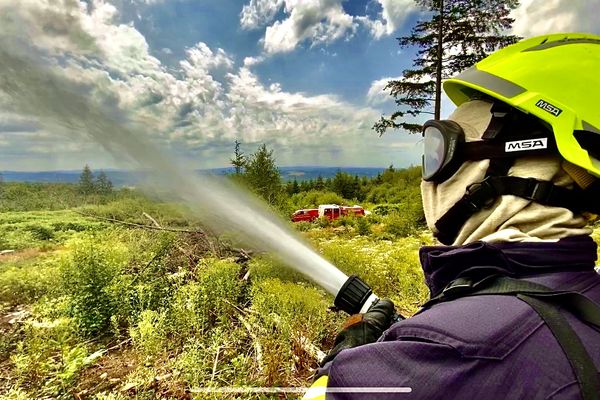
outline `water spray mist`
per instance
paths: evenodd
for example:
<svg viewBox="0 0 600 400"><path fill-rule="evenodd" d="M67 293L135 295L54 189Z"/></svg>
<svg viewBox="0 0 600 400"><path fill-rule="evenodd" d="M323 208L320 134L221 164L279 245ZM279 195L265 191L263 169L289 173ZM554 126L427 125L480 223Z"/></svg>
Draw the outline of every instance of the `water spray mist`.
<svg viewBox="0 0 600 400"><path fill-rule="evenodd" d="M355 276L348 277L310 248L297 233L292 231L286 222L275 216L264 203L248 192L223 179L209 176L200 176L179 166L177 162L168 157L149 141L146 133L150 128L123 122L128 120L116 109L110 109L91 100L90 88L66 78L53 71L51 65L37 49L17 50L10 43L0 39L0 94L4 94L11 111L24 116L32 117L49 132L65 135L72 139L90 139L112 154L116 160L128 159L142 169L151 171L151 183L162 191L177 196L202 223L216 232L234 232L241 243L258 250L267 252L313 281L335 297L335 304L338 308L351 314L366 310L376 298L369 287Z"/></svg>

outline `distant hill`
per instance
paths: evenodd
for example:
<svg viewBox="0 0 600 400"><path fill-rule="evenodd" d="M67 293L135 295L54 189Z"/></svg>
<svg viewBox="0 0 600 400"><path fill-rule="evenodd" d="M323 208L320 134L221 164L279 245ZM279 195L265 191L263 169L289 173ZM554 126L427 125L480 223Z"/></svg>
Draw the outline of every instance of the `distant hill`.
<svg viewBox="0 0 600 400"><path fill-rule="evenodd" d="M383 172L386 168L354 167L330 167L308 166L295 166L293 167L279 167L282 177L284 181L291 181L295 179L299 181L315 179L319 176L326 178L333 177L338 171L342 171L352 175L357 175L360 177L374 177L379 173ZM4 181L11 182L49 182L74 183L78 182L81 171L67 170L60 171L37 171L31 172L9 171L0 171ZM115 186L129 186L134 185L145 176L145 172L138 172L122 170L105 170L105 172ZM197 173L207 173L219 175L230 174L234 172L233 168L230 167L226 168L217 168L205 170L198 170Z"/></svg>

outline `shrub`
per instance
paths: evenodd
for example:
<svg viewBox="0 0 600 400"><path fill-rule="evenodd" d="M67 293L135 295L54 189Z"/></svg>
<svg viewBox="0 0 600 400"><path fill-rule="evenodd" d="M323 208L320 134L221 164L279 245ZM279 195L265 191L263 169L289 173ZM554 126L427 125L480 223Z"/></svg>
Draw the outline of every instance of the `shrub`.
<svg viewBox="0 0 600 400"><path fill-rule="evenodd" d="M343 198L334 192L326 191L311 190L307 192L303 192L296 194L292 195L290 200L294 208L307 208L316 207L322 204L345 204L346 202Z"/></svg>
<svg viewBox="0 0 600 400"><path fill-rule="evenodd" d="M378 204L372 210L375 215L384 216L388 215L391 212L397 212L401 211L401 206L398 204Z"/></svg>
<svg viewBox="0 0 600 400"><path fill-rule="evenodd" d="M0 245L2 248L20 250L35 247L47 247L50 243L55 244L63 243L76 236L78 231L97 231L105 229L107 226L105 223L93 220L68 211L43 211L35 212L14 212L0 213L0 235L1 241Z"/></svg>
<svg viewBox="0 0 600 400"><path fill-rule="evenodd" d="M0 302L5 302L11 305L24 304L30 304L46 294L55 290L58 285L57 273L58 269L54 258L50 258L45 260L37 260L37 262L26 261L7 263L2 265L2 269L0 269Z"/></svg>
<svg viewBox="0 0 600 400"><path fill-rule="evenodd" d="M81 232L90 229L90 225L88 225L81 223L69 221L61 221L52 223L52 227L54 231L61 231L65 232L68 231Z"/></svg>
<svg viewBox="0 0 600 400"><path fill-rule="evenodd" d="M83 345L77 343L77 327L70 318L60 318L58 319L33 319L26 322L23 328L23 339L17 346L17 350L11 357L14 375L22 382L28 382L27 386L38 389L40 397L65 397L68 388L72 383L82 368L96 360L98 354L91 356Z"/></svg>
<svg viewBox="0 0 600 400"><path fill-rule="evenodd" d="M410 235L414 233L417 227L416 222L413 218L402 213L398 212L393 212L388 214L384 220L385 226L385 231L389 233L398 237L405 237Z"/></svg>
<svg viewBox="0 0 600 400"><path fill-rule="evenodd" d="M334 227L338 227L342 226L347 227L353 227L355 224L358 217L348 216L343 216L341 217L336 219L332 221L331 225Z"/></svg>
<svg viewBox="0 0 600 400"><path fill-rule="evenodd" d="M0 394L0 400L28 400L31 398L28 393L20 388L16 387L12 387L4 394Z"/></svg>
<svg viewBox="0 0 600 400"><path fill-rule="evenodd" d="M70 298L70 314L77 322L83 334L92 337L104 332L108 327L115 305L106 289L117 275L127 260L127 248L109 235L101 235L97 237L92 236L71 243L72 250L69 256L62 261L61 269L62 287Z"/></svg>
<svg viewBox="0 0 600 400"><path fill-rule="evenodd" d="M338 321L328 310L331 301L321 291L311 287L284 282L273 278L263 280L254 284L251 291L252 309L257 312L252 314L252 320L259 330L257 336L263 352L264 366L262 377L264 385L289 385L303 377L307 378L317 365L317 355L310 349L319 348L322 342L332 335L335 330Z"/></svg>
<svg viewBox="0 0 600 400"><path fill-rule="evenodd" d="M315 221L317 225L321 228L325 228L331 226L331 221L329 218L325 217L320 217L315 220Z"/></svg>
<svg viewBox="0 0 600 400"><path fill-rule="evenodd" d="M251 344L248 343L248 332L242 327L229 326L216 328L202 337L190 338L184 346L182 351L173 362L173 368L181 372L181 376L190 387L220 386L249 386L255 383L255 377L258 367L255 363L255 358L250 354L253 350Z"/></svg>
<svg viewBox="0 0 600 400"><path fill-rule="evenodd" d="M141 313L145 310L161 311L168 308L170 303L177 288L188 275L184 271L180 271L180 261L177 254L173 254L173 245L176 239L174 234L166 232L152 232L136 230L128 230L118 234L118 240L127 247L127 268L115 276L105 291L115 306L111 320L111 324L115 332L126 332L128 326L137 324Z"/></svg>
<svg viewBox="0 0 600 400"><path fill-rule="evenodd" d="M163 226L187 226L189 222L189 218L185 218L180 208L172 204L159 203L143 197L138 196L133 198L124 198L101 205L87 206L80 208L83 213L105 218L109 218L132 223L136 223L144 225L151 225L152 223L143 213L151 215L157 222Z"/></svg>
<svg viewBox="0 0 600 400"><path fill-rule="evenodd" d="M320 246L326 258L348 275L357 274L372 287L373 291L380 297L389 297L394 301L398 309L407 315L415 312L418 306L428 298L428 290L425 284L418 257L418 250L424 241L420 238L402 238L394 242L372 241L364 237L356 237L349 240L336 239L321 243Z"/></svg>
<svg viewBox="0 0 600 400"><path fill-rule="evenodd" d="M250 276L253 282L271 278L277 278L282 281L289 282L302 282L306 283L309 281L300 273L279 261L271 257L266 255L254 257L249 264Z"/></svg>
<svg viewBox="0 0 600 400"><path fill-rule="evenodd" d="M173 320L172 324L173 334L181 338L185 338L189 335L200 335L219 324L227 324L235 310L235 305L242 293L242 287L239 277L240 266L233 262L208 259L200 262L197 282L190 282L180 287L176 292L170 313Z"/></svg>
<svg viewBox="0 0 600 400"><path fill-rule="evenodd" d="M31 232L34 239L39 240L45 241L50 240L54 238L54 232L50 227L42 225L32 225L27 228L27 230Z"/></svg>
<svg viewBox="0 0 600 400"><path fill-rule="evenodd" d="M296 222L293 226L299 231L305 232L311 229L315 226L313 223L306 221L301 221L300 222Z"/></svg>
<svg viewBox="0 0 600 400"><path fill-rule="evenodd" d="M371 232L371 225L367 217L358 217L356 221L356 225L357 232L359 235L366 236L370 234Z"/></svg>
<svg viewBox="0 0 600 400"><path fill-rule="evenodd" d="M160 313L152 310L146 310L141 313L139 321L136 326L130 329L130 334L133 341L136 346L141 349L144 355L151 357L155 356L166 350L167 329L166 322L166 317L164 313Z"/></svg>

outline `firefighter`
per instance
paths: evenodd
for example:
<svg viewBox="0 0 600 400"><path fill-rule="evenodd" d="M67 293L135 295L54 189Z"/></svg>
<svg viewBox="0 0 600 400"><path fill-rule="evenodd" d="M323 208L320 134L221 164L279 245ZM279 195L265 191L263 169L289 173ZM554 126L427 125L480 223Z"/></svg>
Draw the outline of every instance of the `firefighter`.
<svg viewBox="0 0 600 400"><path fill-rule="evenodd" d="M444 90L457 107L448 120L425 122L422 193L426 221L441 245L422 247L420 258L431 298L414 317L393 321L394 307L390 300L381 300L365 314L351 317L323 363L305 399L600 399L600 277L595 270L597 251L587 220L600 210L600 36L585 34L554 34L525 40L498 51L444 84Z"/></svg>

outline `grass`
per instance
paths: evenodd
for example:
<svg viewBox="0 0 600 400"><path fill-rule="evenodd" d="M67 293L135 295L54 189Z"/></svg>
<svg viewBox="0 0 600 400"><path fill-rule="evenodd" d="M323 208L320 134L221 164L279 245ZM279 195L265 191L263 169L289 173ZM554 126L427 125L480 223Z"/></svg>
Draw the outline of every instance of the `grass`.
<svg viewBox="0 0 600 400"><path fill-rule="evenodd" d="M21 250L31 248L51 249L63 244L72 237L83 232L94 232L103 230L108 227L107 223L82 216L70 210L60 210L58 211L44 211L10 212L0 213L0 250Z"/></svg>

